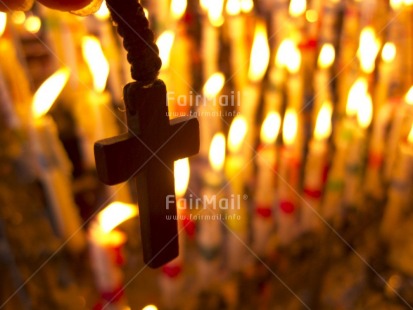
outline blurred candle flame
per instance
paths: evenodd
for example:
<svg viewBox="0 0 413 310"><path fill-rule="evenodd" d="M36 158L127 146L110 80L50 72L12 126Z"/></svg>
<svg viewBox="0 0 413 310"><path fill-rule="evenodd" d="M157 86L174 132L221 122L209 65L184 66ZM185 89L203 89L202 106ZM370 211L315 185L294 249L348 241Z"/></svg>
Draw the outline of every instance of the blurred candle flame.
<svg viewBox="0 0 413 310"><path fill-rule="evenodd" d="M224 20L222 13L223 13L224 0L211 0L209 1L205 1L206 9L208 13L208 18L211 24L215 27L219 27L223 24Z"/></svg>
<svg viewBox="0 0 413 310"><path fill-rule="evenodd" d="M121 202L115 201L110 204L98 213L97 217L97 221L100 227L104 233L108 233L118 226L122 223L131 218L138 215L138 210L136 206L132 204L129 204Z"/></svg>
<svg viewBox="0 0 413 310"><path fill-rule="evenodd" d="M274 111L270 111L267 115L262 124L260 134L260 139L263 144L269 144L267 145L273 144L276 140L279 133L281 123L281 119L280 114Z"/></svg>
<svg viewBox="0 0 413 310"><path fill-rule="evenodd" d="M285 113L283 125L283 140L285 144L285 145L290 146L294 143L297 133L298 121L297 117L297 113L292 108L288 108Z"/></svg>
<svg viewBox="0 0 413 310"><path fill-rule="evenodd" d="M330 102L325 102L322 106L318 114L314 131L314 135L315 139L319 141L322 140L326 139L330 136L332 129L331 119L332 115L332 106Z"/></svg>
<svg viewBox="0 0 413 310"><path fill-rule="evenodd" d="M222 170L225 160L225 137L222 133L219 133L215 134L211 142L210 148L209 151L209 160L210 164L213 169L213 170L218 172Z"/></svg>
<svg viewBox="0 0 413 310"><path fill-rule="evenodd" d="M299 72L301 64L301 53L297 46L293 42L293 44L287 59L286 60L286 65L287 69L290 74L295 74Z"/></svg>
<svg viewBox="0 0 413 310"><path fill-rule="evenodd" d="M390 0L390 5L393 10L399 10L403 4L403 0Z"/></svg>
<svg viewBox="0 0 413 310"><path fill-rule="evenodd" d="M363 78L358 78L354 83L350 89L348 96L348 98L346 108L346 112L347 116L354 116L356 115L358 110L358 106L360 99L364 97L367 93L368 85L367 86L367 81Z"/></svg>
<svg viewBox="0 0 413 310"><path fill-rule="evenodd" d="M148 305L146 306L141 310L158 310L158 308L156 306L151 304L152 305Z"/></svg>
<svg viewBox="0 0 413 310"><path fill-rule="evenodd" d="M41 26L41 19L37 16L33 15L28 17L27 18L24 23L24 26L27 31L34 34L38 32L40 30Z"/></svg>
<svg viewBox="0 0 413 310"><path fill-rule="evenodd" d="M370 95L371 94L366 93L363 97L359 98L359 107L357 113L357 120L360 127L364 129L368 128L372 120L373 110L372 99Z"/></svg>
<svg viewBox="0 0 413 310"><path fill-rule="evenodd" d="M256 82L261 80L265 74L269 63L270 51L269 47L266 27L263 21L258 21L256 26L255 31L250 58L250 64L249 69L248 76L251 81Z"/></svg>
<svg viewBox="0 0 413 310"><path fill-rule="evenodd" d="M371 27L365 27L361 32L360 37L359 48L357 52L361 67L362 71L366 73L373 73L375 66L375 60L378 54L380 47L380 41L378 37L376 37L375 30Z"/></svg>
<svg viewBox="0 0 413 310"><path fill-rule="evenodd" d="M172 0L171 3L170 8L171 6L171 13L172 17L174 20L178 20L181 19L185 12L187 7L187 0Z"/></svg>
<svg viewBox="0 0 413 310"><path fill-rule="evenodd" d="M413 105L413 87L412 85L406 94L404 98L406 103L410 105Z"/></svg>
<svg viewBox="0 0 413 310"><path fill-rule="evenodd" d="M183 197L185 194L188 186L190 175L190 169L189 162L188 158L184 158L178 160L174 162L174 170L175 188L175 192L177 197Z"/></svg>
<svg viewBox="0 0 413 310"><path fill-rule="evenodd" d="M410 130L410 131L408 135L407 140L410 144L413 144L413 123Z"/></svg>
<svg viewBox="0 0 413 310"><path fill-rule="evenodd" d="M241 11L241 4L240 0L228 0L226 4L226 13L231 16L233 16L238 15Z"/></svg>
<svg viewBox="0 0 413 310"><path fill-rule="evenodd" d="M322 46L318 59L318 64L319 68L324 69L328 69L333 63L335 59L335 50L332 44L330 43L326 43Z"/></svg>
<svg viewBox="0 0 413 310"><path fill-rule="evenodd" d="M109 74L109 64L103 52L101 45L99 41L96 37L92 36L84 36L82 40L82 51L83 57L85 61L88 66L93 78L93 86L95 91L99 93L103 92L105 89L107 81Z"/></svg>
<svg viewBox="0 0 413 310"><path fill-rule="evenodd" d="M395 44L391 42L386 42L382 50L381 56L383 61L387 63L389 63L393 62L396 56L396 48Z"/></svg>
<svg viewBox="0 0 413 310"><path fill-rule="evenodd" d="M32 109L33 117L36 119L40 118L47 113L57 98L60 94L67 82L70 74L70 70L65 67L60 69L43 82L34 95L33 100Z"/></svg>
<svg viewBox="0 0 413 310"><path fill-rule="evenodd" d="M26 19L26 14L22 11L16 11L11 14L11 18L14 24L15 23L17 25L23 25ZM0 19L1 21L1 16ZM1 25L0 27L1 29ZM0 32L1 34L1 30Z"/></svg>
<svg viewBox="0 0 413 310"><path fill-rule="evenodd" d="M110 13L107 7L106 2L107 1L103 1L103 2L100 7L98 11L94 13L94 16L98 19L103 21L109 19L110 15Z"/></svg>
<svg viewBox="0 0 413 310"><path fill-rule="evenodd" d="M290 3L289 9L289 13L292 17L296 17L300 16L304 14L306 10L306 0L291 0Z"/></svg>
<svg viewBox="0 0 413 310"><path fill-rule="evenodd" d="M206 82L203 87L203 92L205 96L207 99L211 99L217 96L222 89L225 83L225 77L223 73L219 72L212 74Z"/></svg>
<svg viewBox="0 0 413 310"><path fill-rule="evenodd" d="M318 13L317 11L313 9L309 9L308 11L307 9L305 16L306 14L306 20L311 23L314 23L318 21Z"/></svg>
<svg viewBox="0 0 413 310"><path fill-rule="evenodd" d="M251 12L254 7L254 4L252 0L241 0L241 8L242 12L247 13Z"/></svg>
<svg viewBox="0 0 413 310"><path fill-rule="evenodd" d="M235 153L239 151L240 151L243 142L247 133L248 127L246 119L241 115L237 115L233 120L230 127L228 137L228 148L231 153Z"/></svg>
<svg viewBox="0 0 413 310"><path fill-rule="evenodd" d="M7 20L7 14L3 12L0 12L0 38L3 34L6 26Z"/></svg>
<svg viewBox="0 0 413 310"><path fill-rule="evenodd" d="M168 68L169 68L170 59L170 55L172 48L175 36L175 35L172 31L168 30L162 33L158 38L156 42L157 45L159 49L159 54L162 61L162 69L164 70Z"/></svg>
<svg viewBox="0 0 413 310"><path fill-rule="evenodd" d="M292 40L287 38L282 41L279 46L276 54L275 63L278 68L282 68L285 67L291 54L294 49L295 48L294 43Z"/></svg>

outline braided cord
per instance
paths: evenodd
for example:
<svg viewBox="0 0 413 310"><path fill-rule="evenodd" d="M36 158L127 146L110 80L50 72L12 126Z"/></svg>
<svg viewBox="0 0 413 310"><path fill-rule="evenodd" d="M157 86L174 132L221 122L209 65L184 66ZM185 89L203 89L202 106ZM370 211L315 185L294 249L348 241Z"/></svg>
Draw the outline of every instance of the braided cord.
<svg viewBox="0 0 413 310"><path fill-rule="evenodd" d="M144 13L143 7L139 4L138 0L107 0L106 3L112 17L113 21L117 27L117 31L123 39L123 45L127 52L127 59L131 66L131 77L141 85L146 86L154 83L158 76L162 63L159 54L158 48L154 41L154 34L149 28L149 23Z"/></svg>

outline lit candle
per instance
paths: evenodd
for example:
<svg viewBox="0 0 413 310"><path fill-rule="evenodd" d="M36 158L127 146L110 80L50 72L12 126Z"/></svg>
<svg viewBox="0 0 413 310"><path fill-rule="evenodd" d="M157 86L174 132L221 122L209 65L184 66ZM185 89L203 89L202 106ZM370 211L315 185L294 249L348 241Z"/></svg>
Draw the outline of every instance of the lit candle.
<svg viewBox="0 0 413 310"><path fill-rule="evenodd" d="M281 120L280 115L276 112L269 112L266 117L262 125L260 135L261 143L257 153L257 164L258 168L256 184L256 190L254 199L255 207L255 214L253 218L253 247L255 252L260 255L264 254L266 250L271 231L274 227L274 213L276 186L276 181L275 174L277 161L275 144L280 128Z"/></svg>
<svg viewBox="0 0 413 310"><path fill-rule="evenodd" d="M330 102L325 102L322 106L318 114L314 131L314 135L309 144L309 148L304 175L304 199L307 203L302 205L302 227L303 231L319 231L321 227L320 215L320 204L324 182L324 174L326 171L328 163L328 145L327 141L332 131L331 121L332 111L332 106Z"/></svg>
<svg viewBox="0 0 413 310"><path fill-rule="evenodd" d="M84 249L86 242L77 208L74 202L73 195L71 191L71 181L70 179L72 166L58 137L56 126L51 117L45 115L53 104L66 84L69 77L69 70L65 67L56 72L43 83L36 92L33 98L32 112L34 119L34 139L37 162L37 168L40 179L44 186L46 192L46 196L55 222L58 235L67 243L69 250L75 253L79 253Z"/></svg>
<svg viewBox="0 0 413 310"><path fill-rule="evenodd" d="M361 70L364 74L369 75L374 71L376 58L380 49L380 39L376 35L374 29L371 27L366 27L361 30L359 41L359 47L357 53L359 59L360 65Z"/></svg>

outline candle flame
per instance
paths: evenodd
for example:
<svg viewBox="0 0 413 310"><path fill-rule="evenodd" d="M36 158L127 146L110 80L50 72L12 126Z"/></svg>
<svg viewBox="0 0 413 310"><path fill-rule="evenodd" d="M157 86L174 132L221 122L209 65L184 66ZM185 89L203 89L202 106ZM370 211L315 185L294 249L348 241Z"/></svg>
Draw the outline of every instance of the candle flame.
<svg viewBox="0 0 413 310"><path fill-rule="evenodd" d="M286 146L291 146L294 142L297 134L297 130L298 124L297 114L292 108L288 108L285 113L285 115L283 125L283 140Z"/></svg>
<svg viewBox="0 0 413 310"><path fill-rule="evenodd" d="M237 115L233 120L229 130L228 139L228 148L231 153L235 153L239 151L240 151L243 142L247 133L248 127L246 119L241 115Z"/></svg>
<svg viewBox="0 0 413 310"><path fill-rule="evenodd" d="M368 84L367 86L367 81L363 78L358 78L354 83L350 89L348 96L346 108L346 114L349 116L353 116L357 114L358 108L358 104L361 98L365 98L363 97L367 94Z"/></svg>
<svg viewBox="0 0 413 310"><path fill-rule="evenodd" d="M407 93L406 92L405 99L404 97L406 103L409 105L413 105L413 86L411 86Z"/></svg>
<svg viewBox="0 0 413 310"><path fill-rule="evenodd" d="M7 20L7 14L4 12L0 12L0 38L4 32L5 28L6 28Z"/></svg>
<svg viewBox="0 0 413 310"><path fill-rule="evenodd" d="M154 305L149 305L145 306L142 310L158 310L158 308Z"/></svg>
<svg viewBox="0 0 413 310"><path fill-rule="evenodd" d="M274 111L270 111L267 115L261 127L260 138L261 142L265 144L272 144L275 142L280 130L281 120L280 114Z"/></svg>
<svg viewBox="0 0 413 310"><path fill-rule="evenodd" d="M299 72L301 64L301 53L297 46L293 43L293 47L290 52L287 59L286 60L286 65L287 69L290 74L295 74Z"/></svg>
<svg viewBox="0 0 413 310"><path fill-rule="evenodd" d="M294 43L290 38L289 40L288 38L283 40L279 46L276 54L275 63L277 67L281 68L285 67L291 54L293 53L295 47Z"/></svg>
<svg viewBox="0 0 413 310"><path fill-rule="evenodd" d="M132 204L129 204L121 202L115 201L110 204L105 208L98 213L97 218L98 223L100 227L104 233L108 233L118 226L122 223L131 218L138 215L138 210L136 206Z"/></svg>
<svg viewBox="0 0 413 310"><path fill-rule="evenodd" d="M263 21L258 21L255 30L254 38L250 58L250 63L248 75L249 79L254 82L260 81L263 77L267 69L269 63L270 51L268 43L267 32L266 27Z"/></svg>
<svg viewBox="0 0 413 310"><path fill-rule="evenodd" d="M71 71L67 68L61 68L52 75L46 80L42 84L38 89L34 95L33 100L32 110L33 116L36 119L41 117L47 113L63 89L67 82Z"/></svg>
<svg viewBox="0 0 413 310"><path fill-rule="evenodd" d="M187 7L187 0L172 0L171 3L171 13L172 17L174 20L178 20L181 19L185 12Z"/></svg>
<svg viewBox="0 0 413 310"><path fill-rule="evenodd" d="M23 25L26 19L26 15L25 14L23 11L16 11L11 14L11 18L14 24L15 23L17 25ZM0 37L1 35L1 30L0 32ZM1 16L0 18L1 20ZM0 27L1 29L1 25Z"/></svg>
<svg viewBox="0 0 413 310"><path fill-rule="evenodd" d="M330 67L333 63L335 59L335 50L332 44L330 43L326 43L322 46L318 59L318 66L322 69L326 69Z"/></svg>
<svg viewBox="0 0 413 310"><path fill-rule="evenodd" d="M189 162L188 158L184 158L174 162L174 168L175 188L175 192L177 197L182 197L184 196L188 186L190 175L190 169Z"/></svg>
<svg viewBox="0 0 413 310"><path fill-rule="evenodd" d="M241 0L241 8L242 12L247 13L251 12L254 7L254 4L252 0Z"/></svg>
<svg viewBox="0 0 413 310"><path fill-rule="evenodd" d="M410 130L409 134L407 138L407 141L411 144L413 144L413 123L412 126Z"/></svg>
<svg viewBox="0 0 413 310"><path fill-rule="evenodd" d="M41 19L37 16L33 15L28 17L27 18L24 23L24 26L27 31L34 34L38 32L40 30L41 26Z"/></svg>
<svg viewBox="0 0 413 310"><path fill-rule="evenodd" d="M223 167L225 160L225 137L222 133L219 133L215 134L211 142L210 148L209 151L209 161L214 171L221 171Z"/></svg>
<svg viewBox="0 0 413 310"><path fill-rule="evenodd" d="M364 129L368 128L372 120L373 110L372 99L370 95L371 94L366 93L361 99L357 113L357 118L359 126Z"/></svg>
<svg viewBox="0 0 413 310"><path fill-rule="evenodd" d="M225 83L225 77L223 73L219 72L212 74L206 82L203 87L203 92L205 96L207 99L211 99L217 96L222 89Z"/></svg>
<svg viewBox="0 0 413 310"><path fill-rule="evenodd" d="M413 4L413 0L404 0L404 5L407 6L412 6Z"/></svg>
<svg viewBox="0 0 413 310"><path fill-rule="evenodd" d="M239 0L228 0L226 4L226 13L231 16L233 16L238 15L241 11L241 1Z"/></svg>
<svg viewBox="0 0 413 310"><path fill-rule="evenodd" d="M307 9L305 16L306 16L306 20L310 23L314 23L318 21L318 13L317 11L313 9L309 9L308 11Z"/></svg>
<svg viewBox="0 0 413 310"><path fill-rule="evenodd" d="M393 10L399 10L401 7L403 3L403 0L390 0L390 5Z"/></svg>
<svg viewBox="0 0 413 310"><path fill-rule="evenodd" d="M331 120L332 114L332 106L330 102L325 102L322 106L318 114L315 127L314 134L315 139L320 141L321 140L327 139L330 135L332 130Z"/></svg>
<svg viewBox="0 0 413 310"><path fill-rule="evenodd" d="M170 59L170 55L172 48L175 36L175 35L172 31L168 30L162 33L158 38L156 42L157 46L158 46L159 50L160 57L162 61L162 69L164 70L168 68L169 68Z"/></svg>
<svg viewBox="0 0 413 310"><path fill-rule="evenodd" d="M380 41L378 37L376 37L375 30L371 27L365 27L361 32L360 36L360 40L358 52L357 52L359 59L362 71L366 73L372 73L375 67L375 60L378 54L380 47Z"/></svg>
<svg viewBox="0 0 413 310"><path fill-rule="evenodd" d="M222 13L223 13L224 0L212 0L208 1L204 1L207 8L208 14L208 18L211 24L215 27L219 27L223 24L224 20Z"/></svg>
<svg viewBox="0 0 413 310"><path fill-rule="evenodd" d="M289 14L293 17L298 17L302 15L306 10L306 0L291 0L289 8Z"/></svg>
<svg viewBox="0 0 413 310"><path fill-rule="evenodd" d="M107 7L106 2L107 1L103 1L98 11L94 13L94 15L97 19L102 21L106 20L110 17L110 13Z"/></svg>
<svg viewBox="0 0 413 310"><path fill-rule="evenodd" d="M381 56L383 61L387 63L392 63L396 56L396 48L395 44L391 42L386 42L382 50Z"/></svg>
<svg viewBox="0 0 413 310"><path fill-rule="evenodd" d="M147 20L148 19L149 21L149 11L145 8L143 8L144 14Z"/></svg>
<svg viewBox="0 0 413 310"><path fill-rule="evenodd" d="M92 75L93 81L93 86L95 91L99 93L103 92L106 86L107 81L109 74L109 64L103 52L101 45L99 41L96 37L90 36L84 36L82 39L82 51L83 57Z"/></svg>

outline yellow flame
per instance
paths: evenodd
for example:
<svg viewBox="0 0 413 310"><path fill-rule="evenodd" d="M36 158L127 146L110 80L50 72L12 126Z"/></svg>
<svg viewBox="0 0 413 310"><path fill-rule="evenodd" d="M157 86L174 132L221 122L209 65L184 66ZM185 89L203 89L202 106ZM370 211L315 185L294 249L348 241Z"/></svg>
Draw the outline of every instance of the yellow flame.
<svg viewBox="0 0 413 310"><path fill-rule="evenodd" d="M99 225L103 232L108 233L110 232L119 225L129 219L133 217L138 215L138 210L136 206L132 204L128 204L121 202L114 201L105 208L98 213L97 218Z"/></svg>
<svg viewBox="0 0 413 310"><path fill-rule="evenodd" d="M170 55L174 40L175 36L175 35L172 31L168 30L162 33L158 38L156 42L157 46L158 46L159 50L160 57L162 61L162 69L166 69L169 67L170 59Z"/></svg>
<svg viewBox="0 0 413 310"><path fill-rule="evenodd" d="M248 127L247 122L244 116L240 115L237 115L233 120L230 127L228 137L228 148L231 153L235 153L239 151L240 151L243 142L247 133Z"/></svg>
<svg viewBox="0 0 413 310"><path fill-rule="evenodd" d="M413 123L411 129L407 138L407 141L412 144L413 144Z"/></svg>
<svg viewBox="0 0 413 310"><path fill-rule="evenodd" d="M27 18L25 21L24 26L27 31L34 34L36 33L40 30L41 26L41 19L37 16L32 15L32 16L27 17Z"/></svg>
<svg viewBox="0 0 413 310"><path fill-rule="evenodd" d="M23 25L26 19L26 16L24 12L22 11L16 11L11 14L11 18L14 24L15 23L17 25ZM1 34L1 30L0 32Z"/></svg>
<svg viewBox="0 0 413 310"><path fill-rule="evenodd" d="M6 26L7 20L7 14L4 12L0 12L0 38L4 32Z"/></svg>
<svg viewBox="0 0 413 310"><path fill-rule="evenodd" d="M404 98L406 103L410 105L413 105L413 87L412 85L406 94Z"/></svg>
<svg viewBox="0 0 413 310"><path fill-rule="evenodd" d="M288 146L291 146L294 142L297 134L297 130L298 124L297 114L292 108L288 108L286 111L283 124L283 139L284 143Z"/></svg>
<svg viewBox="0 0 413 310"><path fill-rule="evenodd" d="M306 20L310 23L314 23L318 21L318 13L317 11L313 9L309 9L308 11L307 9L305 16L306 16Z"/></svg>
<svg viewBox="0 0 413 310"><path fill-rule="evenodd" d="M318 66L323 69L326 69L330 67L333 63L335 59L335 50L332 44L330 43L326 43L322 46L318 59Z"/></svg>
<svg viewBox="0 0 413 310"><path fill-rule="evenodd" d="M265 24L263 21L258 21L255 30L254 38L250 58L250 63L248 75L249 79L254 82L259 81L262 79L267 69L269 63L270 51L268 43L267 32Z"/></svg>
<svg viewBox="0 0 413 310"><path fill-rule="evenodd" d="M387 42L383 47L381 55L383 61L387 63L390 63L395 59L396 55L396 48L395 44L391 42Z"/></svg>
<svg viewBox="0 0 413 310"><path fill-rule="evenodd" d="M46 80L42 84L38 89L34 95L33 100L32 109L33 117L37 119L41 117L47 113L63 89L67 82L71 71L67 68L61 68L52 75Z"/></svg>
<svg viewBox="0 0 413 310"><path fill-rule="evenodd" d="M254 4L252 0L241 0L241 8L242 12L247 13L251 12L254 7Z"/></svg>
<svg viewBox="0 0 413 310"><path fill-rule="evenodd" d="M94 13L95 17L100 20L106 20L110 17L110 13L107 7L106 2L107 1L103 1L98 11Z"/></svg>
<svg viewBox="0 0 413 310"><path fill-rule="evenodd" d="M325 102L322 106L318 114L314 131L314 135L315 139L320 141L321 140L327 139L330 135L332 130L331 120L332 114L332 106L330 102Z"/></svg>
<svg viewBox="0 0 413 310"><path fill-rule="evenodd" d="M186 10L187 6L187 0L172 0L171 3L171 14L173 19L175 20L179 20L184 14Z"/></svg>
<svg viewBox="0 0 413 310"><path fill-rule="evenodd" d="M106 86L108 75L109 77L109 64L103 52L101 45L99 41L96 37L90 36L84 36L82 39L82 51L83 57L92 75L94 88L95 92L103 92Z"/></svg>
<svg viewBox="0 0 413 310"><path fill-rule="evenodd" d="M149 21L149 11L145 8L143 8L144 14L147 20L148 19Z"/></svg>
<svg viewBox="0 0 413 310"><path fill-rule="evenodd" d="M294 74L298 72L299 72L301 64L301 53L297 46L293 43L292 47L293 47L290 52L290 53L286 59L286 66L289 73Z"/></svg>
<svg viewBox="0 0 413 310"><path fill-rule="evenodd" d="M145 306L142 310L158 310L158 308L154 305L149 305Z"/></svg>
<svg viewBox="0 0 413 310"><path fill-rule="evenodd" d="M306 9L306 0L291 0L289 8L289 14L293 17L297 17L305 13Z"/></svg>
<svg viewBox="0 0 413 310"><path fill-rule="evenodd" d="M215 27L219 27L223 24L224 20L222 13L223 13L224 0L209 0L211 1L206 1L205 4L207 8L208 14L208 18L211 24Z"/></svg>
<svg viewBox="0 0 413 310"><path fill-rule="evenodd" d="M219 72L212 74L206 82L203 87L203 92L206 98L211 99L218 95L219 93L222 89L225 83L225 77L223 73Z"/></svg>
<svg viewBox="0 0 413 310"><path fill-rule="evenodd" d="M403 1L405 6L412 6L413 4L413 0L405 0Z"/></svg>
<svg viewBox="0 0 413 310"><path fill-rule="evenodd" d="M358 105L360 101L367 93L368 85L367 86L367 81L363 78L358 78L354 83L350 89L348 96L346 108L346 114L349 116L353 116L357 114L358 109Z"/></svg>
<svg viewBox="0 0 413 310"><path fill-rule="evenodd" d="M360 63L362 71L366 73L372 73L375 67L375 60L378 54L380 47L380 41L378 37L376 37L375 30L371 27L365 27L361 32L358 52L358 56Z"/></svg>
<svg viewBox="0 0 413 310"><path fill-rule="evenodd" d="M177 197L182 197L184 196L188 186L190 174L190 169L189 162L188 158L184 158L174 162L174 168L175 188L175 192Z"/></svg>
<svg viewBox="0 0 413 310"><path fill-rule="evenodd" d="M279 46L276 54L275 63L277 67L281 68L285 67L291 54L295 47L293 40L287 38L283 40Z"/></svg>
<svg viewBox="0 0 413 310"><path fill-rule="evenodd" d="M357 118L359 126L365 129L369 126L372 120L373 110L372 99L370 95L371 94L366 93L363 97L363 98L358 99L361 100L359 106L357 113Z"/></svg>
<svg viewBox="0 0 413 310"><path fill-rule="evenodd" d="M261 125L260 138L261 142L265 144L273 144L275 141L279 133L281 121L281 117L280 116L277 112L272 111L267 114L267 115L263 122L262 127Z"/></svg>
<svg viewBox="0 0 413 310"><path fill-rule="evenodd" d="M226 13L231 16L233 16L238 15L241 11L241 4L240 0L228 0L226 4Z"/></svg>
<svg viewBox="0 0 413 310"><path fill-rule="evenodd" d="M210 148L209 151L209 161L214 171L221 171L223 167L225 160L225 137L222 133L219 133L215 134L211 142Z"/></svg>
<svg viewBox="0 0 413 310"><path fill-rule="evenodd" d="M399 10L401 7L403 3L403 0L390 0L390 5L393 10Z"/></svg>

